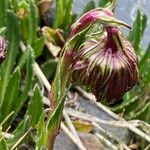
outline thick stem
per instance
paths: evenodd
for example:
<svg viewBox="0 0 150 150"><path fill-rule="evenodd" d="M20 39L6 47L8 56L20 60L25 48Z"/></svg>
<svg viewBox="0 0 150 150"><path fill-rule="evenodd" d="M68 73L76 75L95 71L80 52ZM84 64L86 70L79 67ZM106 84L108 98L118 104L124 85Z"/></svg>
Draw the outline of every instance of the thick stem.
<svg viewBox="0 0 150 150"><path fill-rule="evenodd" d="M56 109L59 109L57 116L55 119L57 119L56 122L55 126L49 133L47 142L46 146L49 150L53 150L55 140L57 135L58 135L60 127L61 120L63 112L65 97L65 91L67 87L67 84L69 75L69 71L68 69L70 64L68 59L67 61L64 56L63 56L60 61L58 65L57 71L56 74L52 88L50 92L50 96L51 105L50 110L51 110L49 115L50 117L50 118L56 113Z"/></svg>
<svg viewBox="0 0 150 150"><path fill-rule="evenodd" d="M53 150L54 146L55 140L59 132L60 127L60 123L58 126L54 128L48 136L48 138L46 146L48 150Z"/></svg>
<svg viewBox="0 0 150 150"><path fill-rule="evenodd" d="M59 131L61 119L62 117L64 104L65 98L66 89L68 88L69 78L69 73L70 75L69 69L70 65L72 62L72 55L74 50L77 50L80 45L85 38L86 34L89 30L91 27L91 25L90 24L87 28L80 32L75 35L69 39L66 43L62 52L63 52L63 54L58 64L57 69L56 75L54 81L51 92L50 93L51 108L51 112L49 116L49 119L47 125L47 131L49 136L48 137L46 145L50 150L54 149L53 148L55 139Z"/></svg>

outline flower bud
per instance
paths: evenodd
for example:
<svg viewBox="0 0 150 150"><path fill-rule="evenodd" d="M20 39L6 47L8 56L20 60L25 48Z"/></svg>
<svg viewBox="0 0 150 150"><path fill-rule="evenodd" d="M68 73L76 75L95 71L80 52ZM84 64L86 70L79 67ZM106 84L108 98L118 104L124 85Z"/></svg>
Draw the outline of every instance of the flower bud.
<svg viewBox="0 0 150 150"><path fill-rule="evenodd" d="M108 104L112 104L121 99L125 93L129 91L137 82L138 80L137 57L133 48L130 42L128 41L119 28L110 26L104 26L104 34L98 37L94 38L87 38L77 51L73 55L73 62L70 68L72 77L72 81L89 87L96 97L98 101Z"/></svg>
<svg viewBox="0 0 150 150"><path fill-rule="evenodd" d="M6 54L7 41L2 37L0 35L0 63L2 63L4 61Z"/></svg>

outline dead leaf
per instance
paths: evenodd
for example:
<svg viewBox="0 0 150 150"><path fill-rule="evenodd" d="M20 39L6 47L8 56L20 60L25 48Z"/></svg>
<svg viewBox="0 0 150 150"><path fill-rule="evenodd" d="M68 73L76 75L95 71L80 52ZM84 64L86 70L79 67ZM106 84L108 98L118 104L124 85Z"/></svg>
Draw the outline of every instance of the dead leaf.
<svg viewBox="0 0 150 150"><path fill-rule="evenodd" d="M73 121L73 123L77 131L87 133L91 132L93 128L93 125L89 122L81 120L77 120Z"/></svg>
<svg viewBox="0 0 150 150"><path fill-rule="evenodd" d="M47 41L45 43L47 47L50 52L54 57L58 56L58 55L61 50L62 49L58 46L52 44L51 42Z"/></svg>
<svg viewBox="0 0 150 150"><path fill-rule="evenodd" d="M39 11L41 19L44 20L45 20L45 13L49 11L53 3L53 0L40 0L38 4Z"/></svg>
<svg viewBox="0 0 150 150"><path fill-rule="evenodd" d="M42 33L46 39L45 41L45 45L46 45L49 51L54 57L58 56L58 55L61 50L63 46L65 41L63 37L62 33L60 29L53 29L49 27L46 26L42 28Z"/></svg>

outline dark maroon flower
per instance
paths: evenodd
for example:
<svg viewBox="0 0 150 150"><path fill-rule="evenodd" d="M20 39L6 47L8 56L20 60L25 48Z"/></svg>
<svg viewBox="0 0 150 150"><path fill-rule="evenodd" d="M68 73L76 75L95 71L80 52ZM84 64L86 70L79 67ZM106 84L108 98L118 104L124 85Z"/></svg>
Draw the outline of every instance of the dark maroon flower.
<svg viewBox="0 0 150 150"><path fill-rule="evenodd" d="M6 54L7 41L2 37L0 35L0 63L2 63L4 61Z"/></svg>
<svg viewBox="0 0 150 150"><path fill-rule="evenodd" d="M90 87L92 92L94 93L98 101L109 104L112 104L121 99L126 92L127 92L137 83L138 79L137 57L133 48L130 42L126 38L123 34L121 30L117 27L105 26L104 29L105 29L104 33L100 37L96 37L88 38L82 45L73 55L73 63L70 69L71 69L72 81Z"/></svg>

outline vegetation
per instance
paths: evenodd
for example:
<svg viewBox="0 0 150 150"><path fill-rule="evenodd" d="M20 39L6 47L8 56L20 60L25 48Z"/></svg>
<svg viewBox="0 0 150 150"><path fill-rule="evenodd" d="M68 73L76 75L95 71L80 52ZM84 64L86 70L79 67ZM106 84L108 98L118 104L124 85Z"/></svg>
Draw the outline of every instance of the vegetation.
<svg viewBox="0 0 150 150"><path fill-rule="evenodd" d="M60 79L59 69L61 60L58 59L61 55L65 43L70 34L70 27L83 13L100 6L108 6L109 1L101 0L98 6L91 0L87 4L81 14L74 14L72 10L73 2L72 0L54 0L56 8L52 8L52 0L43 1L37 0L0 0L0 36L4 37L8 42L6 58L0 67L0 150L6 150L21 149L25 147L28 149L42 149L42 147L49 147L53 146L55 134L57 134L62 116L62 112L66 95L69 90L75 85L71 84L66 90L64 85L59 87L60 80L65 82L67 74L63 74L64 78ZM147 16L139 9L131 31L129 33L128 37L132 44L138 56L139 82L133 89L124 96L122 102L108 107L109 109L123 118L129 121L139 120L142 125L138 128L148 136L150 133L150 89L150 43L146 50L142 48L142 39L147 23ZM48 95L52 96L53 94L49 92L51 87L49 83L54 83L53 89L62 93L57 97L59 101L53 101L49 102ZM140 141L137 147L143 149L149 146L148 140L150 137L145 138L137 136L135 136L136 142ZM84 87L84 90L88 91L90 90Z"/></svg>

